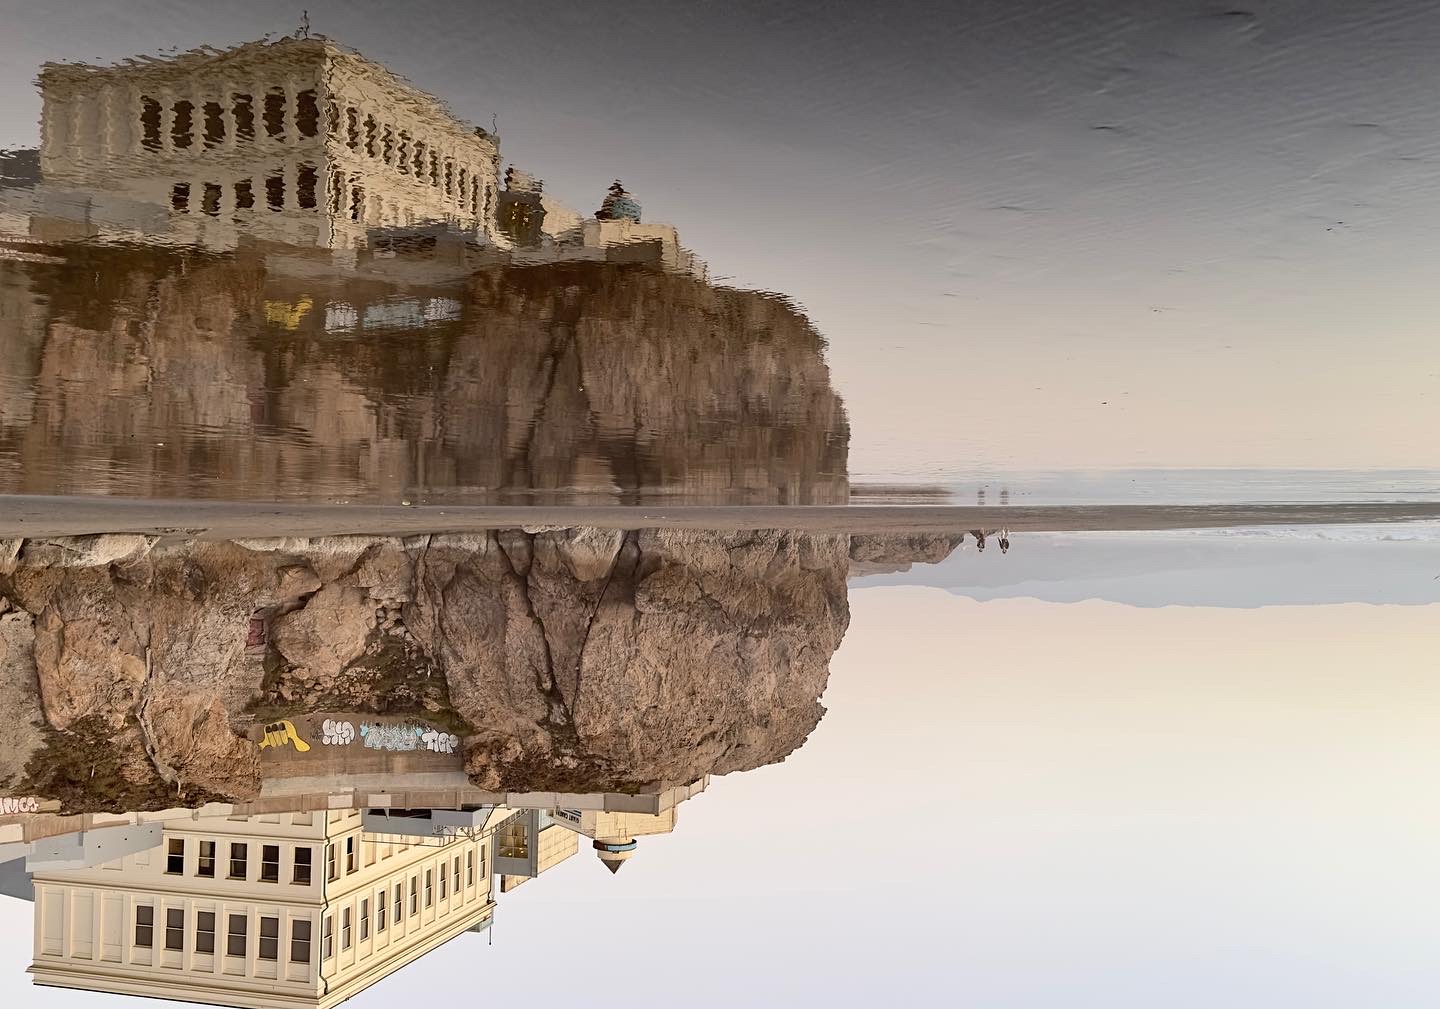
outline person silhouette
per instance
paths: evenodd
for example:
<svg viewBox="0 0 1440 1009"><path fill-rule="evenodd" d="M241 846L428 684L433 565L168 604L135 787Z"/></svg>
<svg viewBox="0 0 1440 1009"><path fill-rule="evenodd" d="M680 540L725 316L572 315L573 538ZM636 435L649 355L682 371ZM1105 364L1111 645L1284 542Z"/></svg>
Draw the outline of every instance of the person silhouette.
<svg viewBox="0 0 1440 1009"><path fill-rule="evenodd" d="M1003 555L1006 554L1010 546L1010 542L1008 534L1008 528L1002 528L998 540Z"/></svg>
<svg viewBox="0 0 1440 1009"><path fill-rule="evenodd" d="M983 552L986 540L986 532L983 530L971 530L971 535L975 536L976 542L977 550Z"/></svg>

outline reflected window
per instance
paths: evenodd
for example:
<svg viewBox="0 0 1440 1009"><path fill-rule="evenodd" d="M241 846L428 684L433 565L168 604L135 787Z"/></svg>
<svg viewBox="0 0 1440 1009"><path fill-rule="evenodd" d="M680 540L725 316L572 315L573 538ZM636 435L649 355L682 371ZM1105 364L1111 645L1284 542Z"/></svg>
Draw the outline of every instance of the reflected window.
<svg viewBox="0 0 1440 1009"><path fill-rule="evenodd" d="M252 179L244 179L236 182L234 187L235 197L235 206L237 210L251 209L254 205L254 195Z"/></svg>
<svg viewBox="0 0 1440 1009"><path fill-rule="evenodd" d="M189 212L190 183L182 182L177 182L172 186L171 197L171 203L172 209L178 212Z"/></svg>
<svg viewBox="0 0 1440 1009"><path fill-rule="evenodd" d="M161 127L162 107L158 101L148 96L141 96L141 113L140 118L142 137L142 147L148 150L157 151L161 149Z"/></svg>
<svg viewBox="0 0 1440 1009"><path fill-rule="evenodd" d="M264 96L263 119L266 132L270 138L280 140L285 139L285 125L286 97L282 88L273 88Z"/></svg>
<svg viewBox="0 0 1440 1009"><path fill-rule="evenodd" d="M297 131L301 137L314 137L318 135L319 110L315 90L306 89L297 93L295 118Z"/></svg>
<svg viewBox="0 0 1440 1009"><path fill-rule="evenodd" d="M203 136L204 146L211 149L223 143L225 136L225 127L223 117L223 110L220 104L214 101L205 103L203 107L204 119L204 132Z"/></svg>
<svg viewBox="0 0 1440 1009"><path fill-rule="evenodd" d="M360 140L359 118L357 110L353 107L346 107L346 143L348 148L353 151L358 151Z"/></svg>
<svg viewBox="0 0 1440 1009"><path fill-rule="evenodd" d="M266 178L266 187L267 205L270 210L278 212L283 210L285 206L285 185L283 176L277 175L271 175Z"/></svg>
<svg viewBox="0 0 1440 1009"><path fill-rule="evenodd" d="M316 195L318 176L315 166L308 164L301 164L298 170L296 180L296 199L299 209L315 209L317 204Z"/></svg>
<svg viewBox="0 0 1440 1009"><path fill-rule="evenodd" d="M201 211L210 216L219 216L222 194L221 186L217 183L204 183Z"/></svg>
<svg viewBox="0 0 1440 1009"><path fill-rule="evenodd" d="M232 116L234 120L236 141L253 141L255 134L255 122L253 100L251 94L235 93L232 96Z"/></svg>
<svg viewBox="0 0 1440 1009"><path fill-rule="evenodd" d="M192 139L194 105L187 100L179 100L172 107L173 115L171 137L173 146L183 149L191 147Z"/></svg>
<svg viewBox="0 0 1440 1009"><path fill-rule="evenodd" d="M372 158L376 157L376 145L378 125L373 116L367 115L365 118L365 138L364 147L366 155Z"/></svg>

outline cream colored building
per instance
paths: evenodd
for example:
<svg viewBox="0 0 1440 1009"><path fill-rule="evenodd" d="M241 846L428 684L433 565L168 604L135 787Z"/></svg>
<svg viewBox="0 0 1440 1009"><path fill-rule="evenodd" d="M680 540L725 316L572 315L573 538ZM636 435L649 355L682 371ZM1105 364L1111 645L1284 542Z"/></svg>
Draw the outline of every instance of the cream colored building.
<svg viewBox="0 0 1440 1009"><path fill-rule="evenodd" d="M39 73L43 102L40 159L45 186L104 193L107 201L168 208L175 239L223 248L233 244L241 232L290 244L345 248L364 243L367 230L443 221L484 241L494 241L499 170L499 138L452 116L440 100L416 88L381 66L322 38L290 37L160 59L133 60L113 66L47 63ZM123 213L109 227L110 237L123 230ZM140 231L152 225L136 217Z"/></svg>
<svg viewBox="0 0 1440 1009"><path fill-rule="evenodd" d="M515 814L499 807L476 814L477 828L423 837L365 832L358 809L236 817L212 817L166 823L161 845L92 868L34 873L35 924L33 978L38 984L259 1009L334 1006L457 935L487 927L494 910L491 887L495 830Z"/></svg>

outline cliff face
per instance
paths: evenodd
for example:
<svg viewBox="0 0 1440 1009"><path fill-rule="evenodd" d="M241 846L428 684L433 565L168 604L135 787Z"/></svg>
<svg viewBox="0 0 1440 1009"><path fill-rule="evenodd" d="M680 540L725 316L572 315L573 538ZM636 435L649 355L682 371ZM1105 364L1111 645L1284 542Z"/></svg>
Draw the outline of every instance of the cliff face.
<svg viewBox="0 0 1440 1009"><path fill-rule="evenodd" d="M259 752L245 733L274 719L331 711L417 716L457 734L472 781L495 790L640 791L773 763L800 745L819 720L829 661L846 628L847 537L763 531L734 534L570 529L413 538L203 543L161 548L138 536L14 544L0 552L0 593L7 601L0 622L0 694L41 723L8 738L0 750L0 769L13 792L63 799L71 809L132 808L255 795L260 781Z"/></svg>
<svg viewBox="0 0 1440 1009"><path fill-rule="evenodd" d="M602 501L681 500L721 503L844 503L848 425L824 364L822 339L797 310L773 296L724 289L635 266L602 264L492 269L446 283L318 274L309 264L244 252L228 258L152 250L74 246L62 264L0 262L0 316L18 332L0 356L0 460L0 491L220 498L384 500L460 497L475 503L548 499Z"/></svg>

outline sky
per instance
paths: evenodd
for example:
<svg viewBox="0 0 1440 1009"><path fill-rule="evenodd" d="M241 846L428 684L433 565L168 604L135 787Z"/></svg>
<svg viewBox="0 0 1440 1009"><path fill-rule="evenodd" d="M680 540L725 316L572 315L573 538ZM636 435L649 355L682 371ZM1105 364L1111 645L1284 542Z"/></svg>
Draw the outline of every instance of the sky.
<svg viewBox="0 0 1440 1009"><path fill-rule="evenodd" d="M938 1004L977 1009L1308 1008L1429 1009L1440 987L1437 847L1440 695L1432 644L1440 606L1136 607L1112 602L974 601L913 584L852 591L852 626L833 662L824 718L805 746L779 765L721 778L682 807L674 834L650 839L615 877L586 851L499 901L492 941L467 934L369 989L348 1004L365 1009L483 990L488 998L532 997L536 986L561 987L586 1001L653 1007ZM0 899L0 1000L42 1009L103 1009L121 998L28 988L29 904Z"/></svg>
<svg viewBox="0 0 1440 1009"><path fill-rule="evenodd" d="M307 0L313 29L348 43L451 102L458 114L485 125L498 116L503 157L547 179L547 190L590 213L610 180L621 176L654 220L670 221L726 282L783 293L803 305L830 342L830 361L852 417L851 471L859 479L949 480L975 471L1135 467L1440 468L1440 359L1432 265L1440 254L1440 63L1440 7L1412 2L1107 2L704 3L395 5ZM147 0L60 0L43 6L0 0L0 145L33 145L39 108L32 81L41 60L102 60L293 31L300 8L276 3L205 5Z"/></svg>

